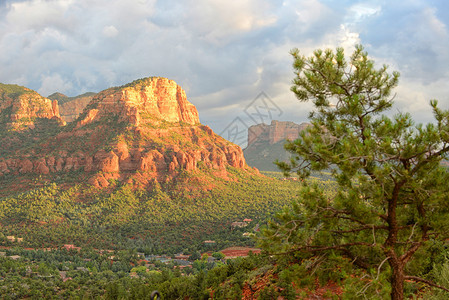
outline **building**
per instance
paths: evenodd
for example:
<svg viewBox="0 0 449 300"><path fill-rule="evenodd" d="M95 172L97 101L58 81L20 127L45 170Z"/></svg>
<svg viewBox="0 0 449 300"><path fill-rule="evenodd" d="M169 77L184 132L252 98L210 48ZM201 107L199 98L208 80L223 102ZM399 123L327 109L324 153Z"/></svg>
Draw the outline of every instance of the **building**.
<svg viewBox="0 0 449 300"><path fill-rule="evenodd" d="M72 244L64 244L63 248L65 248L67 250L77 250L79 252L81 249L81 247L77 247Z"/></svg>
<svg viewBox="0 0 449 300"><path fill-rule="evenodd" d="M247 222L246 222L232 222L231 225L231 229L239 228L243 228L249 225L248 224Z"/></svg>

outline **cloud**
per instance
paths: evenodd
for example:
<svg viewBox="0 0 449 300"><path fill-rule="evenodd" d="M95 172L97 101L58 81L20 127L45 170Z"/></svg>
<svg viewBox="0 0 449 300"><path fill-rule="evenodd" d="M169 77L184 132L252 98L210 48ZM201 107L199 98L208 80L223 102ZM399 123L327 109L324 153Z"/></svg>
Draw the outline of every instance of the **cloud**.
<svg viewBox="0 0 449 300"><path fill-rule="evenodd" d="M398 70L401 74L400 85L396 91L397 95L396 100L398 109L411 112L416 119L421 122L427 122L431 120L431 110L428 103L430 99L436 98L440 99L443 106L449 106L449 89L446 83L449 78L449 54L447 50L449 46L449 33L447 28L449 21L447 11L448 7L446 3L440 2L436 7L435 2L416 1L409 3L393 2L383 6L374 13L369 15L361 21L352 24L352 29L360 32L360 39L364 42L369 53L375 58L376 62L390 65L391 70Z"/></svg>
<svg viewBox="0 0 449 300"><path fill-rule="evenodd" d="M72 89L72 84L70 81L66 80L63 79L60 74L53 74L47 76L43 75L41 76L41 80L42 84L39 90L38 91L41 95L46 96L50 95L51 94L56 90L62 93L64 93L69 90Z"/></svg>
<svg viewBox="0 0 449 300"><path fill-rule="evenodd" d="M194 33L193 37L199 41L217 45L224 45L230 42L240 34L265 27L271 25L276 22L276 17L271 12L272 6L269 1L261 0L243 0L237 1L217 0L213 1L203 0L191 0L185 1L180 5L180 1L158 1L157 4L158 13L154 15L151 19L154 23L161 26L176 27L183 27L189 32Z"/></svg>
<svg viewBox="0 0 449 300"><path fill-rule="evenodd" d="M384 7L381 14L378 14L370 19L365 24L361 24L361 37L369 42L372 51L376 56L391 57L407 76L419 78L425 83L429 83L442 76L447 76L448 70L446 66L436 62L443 61L449 62L449 54L446 50L449 45L449 35L447 27L448 19L444 20L438 17L436 8L417 1L418 5L410 5L407 3L389 5L388 10ZM376 26L378 30L367 30Z"/></svg>
<svg viewBox="0 0 449 300"><path fill-rule="evenodd" d="M446 3L417 0L410 3L369 1L291 0L197 0L128 0L36 0L16 1L8 0L0 3L0 82L18 83L39 91L44 95L59 91L71 96L90 91L98 91L148 76L164 76L175 80L185 89L190 100L198 107L201 120L218 131L240 113L248 103L263 90L285 111L281 118L300 122L306 120L310 107L297 101L289 89L293 76L289 51L296 46L307 56L315 49L342 46L351 54L355 44L362 43L378 64L387 63L402 73L401 86L398 90L398 106L418 111L428 104L426 98L448 95L449 39L447 29L449 15Z"/></svg>
<svg viewBox="0 0 449 300"><path fill-rule="evenodd" d="M111 38L117 36L119 32L116 28L115 26L111 25L110 26L106 26L103 28L103 32L104 36Z"/></svg>
<svg viewBox="0 0 449 300"><path fill-rule="evenodd" d="M70 18L65 18L65 14L69 8L73 4L73 0L46 1L44 0L36 0L34 1L12 2L9 6L9 11L6 17L6 21L10 24L14 24L15 31L30 30L39 31L49 27L56 27L62 30L69 30Z"/></svg>

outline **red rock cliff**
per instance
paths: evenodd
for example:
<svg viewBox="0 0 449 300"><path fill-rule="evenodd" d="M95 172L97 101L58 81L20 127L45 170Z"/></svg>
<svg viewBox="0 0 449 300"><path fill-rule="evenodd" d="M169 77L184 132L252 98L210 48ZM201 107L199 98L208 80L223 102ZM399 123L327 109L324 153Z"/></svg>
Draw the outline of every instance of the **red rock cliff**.
<svg viewBox="0 0 449 300"><path fill-rule="evenodd" d="M36 92L27 88L8 84L0 84L0 120L3 120L0 125L15 130L20 130L30 128L34 128L36 119L55 119L62 122L57 101L50 100L41 96Z"/></svg>
<svg viewBox="0 0 449 300"><path fill-rule="evenodd" d="M189 102L183 89L172 80L156 77L152 77L135 81L122 87L108 89L96 95L91 102L91 108L89 109L85 118L79 121L79 127L99 119L104 116L110 114L120 115L120 121L129 122L137 127L142 119L151 119L151 122L158 120L170 122L184 122L192 125L199 123L198 113L195 106Z"/></svg>
<svg viewBox="0 0 449 300"><path fill-rule="evenodd" d="M228 167L238 168L245 172L256 172L247 166L241 148L217 135L208 127L200 124L196 107L187 100L184 90L173 81L163 78L146 78L121 87L108 89L96 95L73 125L48 141L44 141L43 146L48 148L45 157L34 159L30 157L12 157L0 160L0 175L26 173L49 174L83 169L90 183L98 187L107 187L111 179L147 185L154 181L168 182L184 172L199 174L211 174L223 178L229 178Z"/></svg>
<svg viewBox="0 0 449 300"><path fill-rule="evenodd" d="M62 103L59 104L60 113L61 117L64 121L68 123L74 121L83 111L87 105L92 99L94 95L87 95L85 96L79 96Z"/></svg>
<svg viewBox="0 0 449 300"><path fill-rule="evenodd" d="M248 130L248 148L255 145L260 144L267 144L271 145L283 140L289 139L294 140L298 138L300 132L306 128L309 124L307 123L297 124L293 122L284 122L273 120L269 126L264 123L252 126Z"/></svg>

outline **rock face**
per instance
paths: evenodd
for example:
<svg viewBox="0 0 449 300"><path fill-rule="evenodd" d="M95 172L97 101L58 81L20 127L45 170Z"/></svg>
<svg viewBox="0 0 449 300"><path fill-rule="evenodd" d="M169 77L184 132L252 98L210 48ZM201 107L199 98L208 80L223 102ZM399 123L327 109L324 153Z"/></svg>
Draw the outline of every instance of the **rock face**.
<svg viewBox="0 0 449 300"><path fill-rule="evenodd" d="M107 187L112 179L144 186L157 182L169 182L186 173L199 175L207 174L226 179L232 177L228 171L229 166L245 172L256 172L247 166L241 148L215 134L210 128L199 123L198 113L194 105L187 100L185 93L174 81L163 78L145 78L121 87L108 89L95 95L79 117L54 136L41 142L34 148L24 153L15 153L0 159L0 175L29 173L54 175L75 171L82 172L89 183L100 188ZM35 155L44 147L45 157Z"/></svg>
<svg viewBox="0 0 449 300"><path fill-rule="evenodd" d="M48 99L41 96L36 92L27 88L15 85L5 84L0 84L0 127L2 127L14 130L22 130L35 127L35 122L39 119L52 119L62 122L57 101Z"/></svg>
<svg viewBox="0 0 449 300"><path fill-rule="evenodd" d="M298 138L300 132L306 128L309 124L307 123L297 124L293 122L284 122L273 120L269 126L263 123L261 124L251 126L248 130L248 148L258 144L267 144L271 145L287 139L294 140Z"/></svg>
<svg viewBox="0 0 449 300"><path fill-rule="evenodd" d="M140 125L141 120L148 119L151 124L158 125L163 121L170 122L182 122L193 125L199 123L198 113L195 106L188 101L184 90L173 81L165 78L153 77L150 78L140 79L122 87L108 89L96 95L93 99L89 106L86 117L79 121L79 125L84 125L111 114L120 116L119 122L128 122L136 126Z"/></svg>
<svg viewBox="0 0 449 300"><path fill-rule="evenodd" d="M284 148L284 144L287 139L294 140L298 138L301 131L310 126L308 123L297 124L292 122L288 122L272 121L270 125L262 124L251 126L248 131L248 146L244 149L244 153L246 161L249 165L263 171L279 171L278 167L273 162L277 160L282 161L287 161L290 159L290 155Z"/></svg>
<svg viewBox="0 0 449 300"><path fill-rule="evenodd" d="M74 121L83 111L84 109L96 94L94 93L88 93L74 97L68 97L60 93L55 93L47 97L50 99L58 101L60 114L61 118L67 123Z"/></svg>

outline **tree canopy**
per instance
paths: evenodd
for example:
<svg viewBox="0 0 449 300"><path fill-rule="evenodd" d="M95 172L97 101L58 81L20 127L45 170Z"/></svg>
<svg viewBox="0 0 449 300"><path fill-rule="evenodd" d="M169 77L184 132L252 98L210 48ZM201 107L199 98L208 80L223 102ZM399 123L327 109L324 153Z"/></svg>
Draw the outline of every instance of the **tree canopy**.
<svg viewBox="0 0 449 300"><path fill-rule="evenodd" d="M311 57L306 58L296 49L292 50L294 74L292 90L300 101L313 103L314 109L310 114L311 127L302 132L299 139L287 142L285 148L294 155L290 163L277 163L286 173L295 172L305 178L312 171L330 170L338 185L338 191L330 196L316 186L306 184L299 199L291 209L285 211L264 230L260 244L274 253L336 253L350 258L353 263L372 274L370 281L374 286L380 275L388 276L391 285L390 294L393 299L403 299L405 280L420 282L447 290L433 281L422 265L418 266L414 261L432 242L447 240L449 232L448 170L440 165L449 150L449 112L438 108L436 99L430 102L436 121L425 125L415 125L409 113L398 113L391 118L383 114L392 108L394 96L391 91L398 85L399 72L389 73L386 65L378 69L361 46L357 46L351 57L346 59L342 48L331 50L316 50Z"/></svg>

